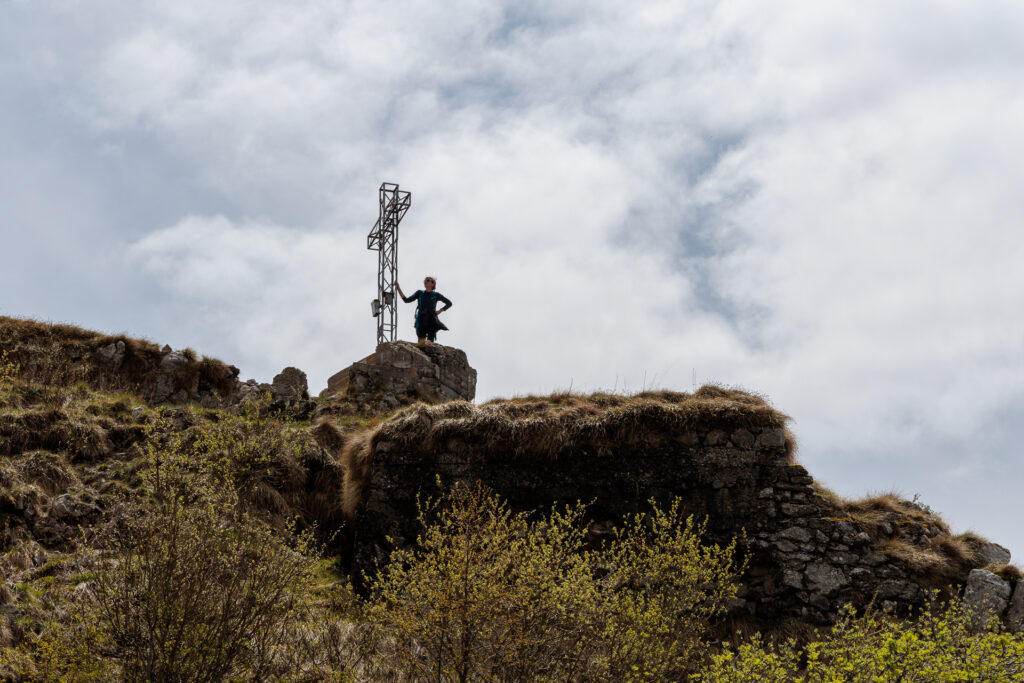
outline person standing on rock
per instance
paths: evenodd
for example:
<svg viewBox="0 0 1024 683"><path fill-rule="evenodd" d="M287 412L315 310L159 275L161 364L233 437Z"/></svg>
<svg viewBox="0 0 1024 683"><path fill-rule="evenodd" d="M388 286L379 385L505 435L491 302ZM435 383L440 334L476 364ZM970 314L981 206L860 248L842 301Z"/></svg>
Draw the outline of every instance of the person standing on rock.
<svg viewBox="0 0 1024 683"><path fill-rule="evenodd" d="M452 302L443 295L436 291L436 279L428 275L424 280L424 289L416 291L413 295L406 297L396 281L396 286L399 294L405 303L418 302L414 320L419 345L423 345L427 341L436 342L436 333L440 330L449 330L439 319L438 316L452 306ZM437 310L436 306L439 299L445 304L444 308Z"/></svg>

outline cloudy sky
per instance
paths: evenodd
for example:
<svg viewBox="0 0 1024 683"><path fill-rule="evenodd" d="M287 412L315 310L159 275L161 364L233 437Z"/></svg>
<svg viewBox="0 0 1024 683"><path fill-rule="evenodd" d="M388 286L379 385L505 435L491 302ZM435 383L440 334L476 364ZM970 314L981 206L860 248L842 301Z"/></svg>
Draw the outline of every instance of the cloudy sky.
<svg viewBox="0 0 1024 683"><path fill-rule="evenodd" d="M755 390L793 417L802 461L816 478L847 496L895 489L939 509L958 531L974 529L1024 555L1022 511L1024 396L1024 5L1017 0L789 1L531 2L198 1L0 0L0 312L137 335L222 358L263 382L288 364L305 369L316 392L335 371L372 351L376 333L367 302L375 295L376 254L364 248L382 180L412 191L412 208L400 228L400 280L410 293L429 272L454 304L442 342L464 348L479 373L478 399L565 389L633 391L713 382ZM410 305L400 311L402 337L414 338Z"/></svg>

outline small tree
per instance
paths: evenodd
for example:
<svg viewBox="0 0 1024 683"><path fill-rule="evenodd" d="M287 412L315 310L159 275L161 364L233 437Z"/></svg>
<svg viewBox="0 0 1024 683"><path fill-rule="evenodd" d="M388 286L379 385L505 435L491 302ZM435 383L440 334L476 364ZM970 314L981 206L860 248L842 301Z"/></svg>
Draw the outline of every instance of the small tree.
<svg viewBox="0 0 1024 683"><path fill-rule="evenodd" d="M609 571L602 582L603 659L607 678L611 680L677 680L706 653L708 626L724 612L727 601L736 595L737 587L733 579L744 567L734 567L735 540L724 548L701 543L707 526L685 516L677 498L666 510L655 506L650 513L634 515L618 529L602 555Z"/></svg>
<svg viewBox="0 0 1024 683"><path fill-rule="evenodd" d="M221 680L233 676L264 678L271 669L308 595L316 564L309 557L309 538L279 533L241 509L235 488L183 452L180 443L150 447L149 495L136 503L126 503L99 538L109 557L97 577L97 606L102 625L129 681Z"/></svg>
<svg viewBox="0 0 1024 683"><path fill-rule="evenodd" d="M512 514L505 504L479 487L456 486L444 508L438 501L420 506L424 529L418 540L418 550L398 550L372 584L373 598L367 614L390 641L390 656L399 672L416 680L463 681L489 679L510 680L547 675L565 679L578 664L572 656L592 634L592 628L577 617L595 587L581 551L583 536L578 523L582 510L579 506L532 523L523 515Z"/></svg>
<svg viewBox="0 0 1024 683"><path fill-rule="evenodd" d="M380 632L381 652L400 674L417 680L449 681L492 680L669 680L682 674L703 650L699 643L707 622L721 612L727 599L735 595L732 567L734 547L702 546L698 540L703 527L683 518L679 505L630 518L608 547L596 552L586 550L585 508L580 505L536 519L510 512L505 504L482 488L457 485L445 500L421 506L422 531L416 550L398 550L375 580L367 615Z"/></svg>

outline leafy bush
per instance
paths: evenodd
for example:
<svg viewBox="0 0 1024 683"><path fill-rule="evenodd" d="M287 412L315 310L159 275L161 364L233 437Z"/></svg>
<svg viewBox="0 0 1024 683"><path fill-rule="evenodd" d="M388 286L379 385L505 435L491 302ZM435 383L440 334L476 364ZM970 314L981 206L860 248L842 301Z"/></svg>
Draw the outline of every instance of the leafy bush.
<svg viewBox="0 0 1024 683"><path fill-rule="evenodd" d="M480 487L459 486L444 500L421 505L422 532L416 550L398 550L376 578L366 616L379 632L377 651L393 665L393 675L441 681L499 680L666 680L682 675L698 658L709 621L722 612L726 601L735 595L733 559L736 547L701 546L703 527L684 517L678 505L629 518L609 546L600 550L587 550L583 505L535 519L511 512L503 502Z"/></svg>
<svg viewBox="0 0 1024 683"><path fill-rule="evenodd" d="M97 613L115 656L120 660L126 681L220 680L233 676L265 678L285 647L289 632L305 607L316 566L310 556L309 537L280 532L248 514L241 506L234 486L224 486L216 471L190 459L181 450L152 448L151 456L158 459L149 473L150 495L139 503L126 503L100 537L100 545L110 557L96 579Z"/></svg>
<svg viewBox="0 0 1024 683"><path fill-rule="evenodd" d="M19 364L9 357L8 352L5 350L0 353L0 387L10 386L17 377L20 369Z"/></svg>
<svg viewBox="0 0 1024 683"><path fill-rule="evenodd" d="M991 620L981 632L974 631L971 612L960 601L953 601L944 609L930 609L915 620L905 622L873 611L858 617L851 614L841 621L822 639L808 644L800 653L792 642L777 646L767 644L758 636L736 649L729 649L714 658L711 664L696 680L708 682L765 683L829 683L863 681L918 683L981 681L988 683L1011 683L1024 679L1024 635L1005 633L997 620ZM801 653L805 666L800 668Z"/></svg>

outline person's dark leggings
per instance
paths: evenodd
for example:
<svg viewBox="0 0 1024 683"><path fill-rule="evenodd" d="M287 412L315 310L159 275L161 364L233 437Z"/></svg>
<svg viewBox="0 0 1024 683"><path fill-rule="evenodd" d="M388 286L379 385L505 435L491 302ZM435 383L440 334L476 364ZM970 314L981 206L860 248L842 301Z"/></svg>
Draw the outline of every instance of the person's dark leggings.
<svg viewBox="0 0 1024 683"><path fill-rule="evenodd" d="M436 342L436 331L428 331L430 332L426 332L426 334L425 338L430 341L432 342ZM420 337L421 339L424 337Z"/></svg>

